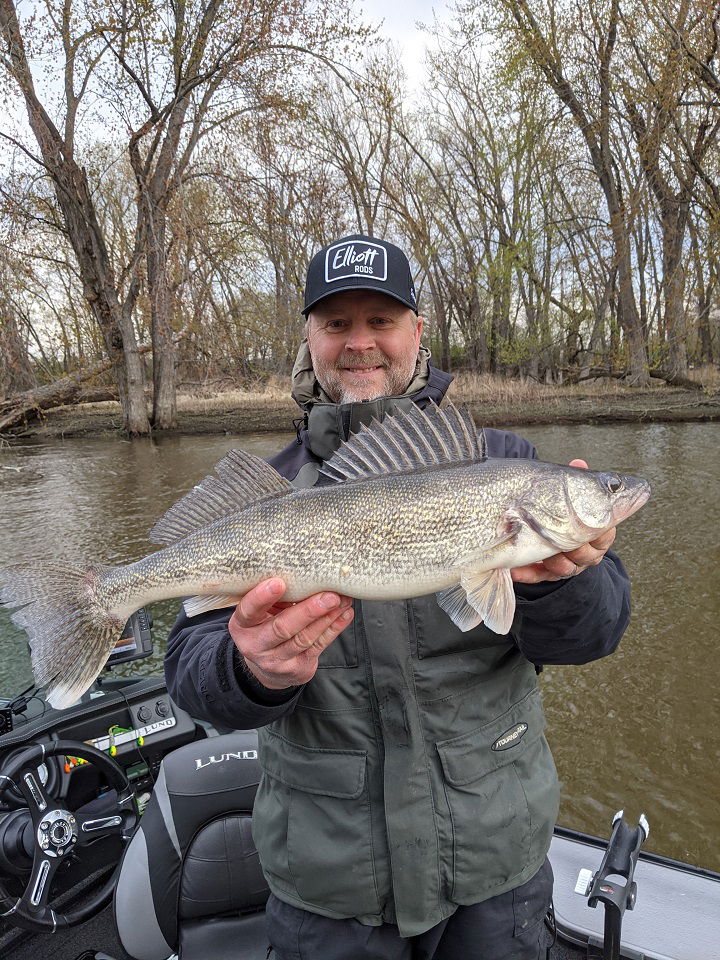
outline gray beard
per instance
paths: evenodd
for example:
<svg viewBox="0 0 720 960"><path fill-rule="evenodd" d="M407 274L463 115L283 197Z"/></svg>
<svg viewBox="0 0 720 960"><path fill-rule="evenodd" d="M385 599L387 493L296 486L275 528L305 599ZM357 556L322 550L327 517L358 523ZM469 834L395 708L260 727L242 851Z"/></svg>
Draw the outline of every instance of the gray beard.
<svg viewBox="0 0 720 960"><path fill-rule="evenodd" d="M323 389L335 403L350 403L371 400L386 396L400 396L405 392L415 372L417 355L414 351L405 358L396 361L388 367L386 358L382 355L365 357L368 366L379 364L384 365L384 384L379 387L370 387L359 378L356 385L342 378L338 369L348 358L339 358L335 365L325 365L313 359L313 365L316 378Z"/></svg>

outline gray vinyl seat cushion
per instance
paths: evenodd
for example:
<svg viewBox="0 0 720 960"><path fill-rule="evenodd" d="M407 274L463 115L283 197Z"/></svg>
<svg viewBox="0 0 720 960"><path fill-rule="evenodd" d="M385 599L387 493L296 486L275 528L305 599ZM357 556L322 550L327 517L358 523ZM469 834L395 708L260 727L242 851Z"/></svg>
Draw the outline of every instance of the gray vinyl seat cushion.
<svg viewBox="0 0 720 960"><path fill-rule="evenodd" d="M260 776L256 732L238 732L185 745L164 758L153 793L123 859L114 902L116 925L123 948L136 960L164 960L175 952L184 960L238 959L238 937L253 938L266 945L262 912L269 893L251 837L251 811Z"/></svg>

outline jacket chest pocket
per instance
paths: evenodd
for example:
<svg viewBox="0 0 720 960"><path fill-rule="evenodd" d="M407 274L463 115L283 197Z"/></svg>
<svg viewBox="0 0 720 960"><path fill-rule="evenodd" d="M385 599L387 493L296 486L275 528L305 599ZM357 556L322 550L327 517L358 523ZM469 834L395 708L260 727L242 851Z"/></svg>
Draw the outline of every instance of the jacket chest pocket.
<svg viewBox="0 0 720 960"><path fill-rule="evenodd" d="M359 664L357 646L356 627L355 620L323 651L318 660L318 669L355 667Z"/></svg>
<svg viewBox="0 0 720 960"><path fill-rule="evenodd" d="M266 730L263 734L261 762L265 775L256 802L253 820L255 840L263 867L279 885L308 905L315 904L349 916L379 912L379 902L375 879L369 797L366 781L366 751L318 749L301 746Z"/></svg>
<svg viewBox="0 0 720 960"><path fill-rule="evenodd" d="M558 789L554 764L543 734L544 719L539 692L532 691L502 715L469 733L436 744L443 771L446 796L452 820L453 844L453 896L463 903L477 891L479 878L487 891L505 885L535 860L542 860L549 844L558 810Z"/></svg>
<svg viewBox="0 0 720 960"><path fill-rule="evenodd" d="M479 646L508 646L508 638L492 632L482 624L471 630L462 632L438 604L434 594L407 600L408 619L413 654L420 660L450 654L477 650Z"/></svg>

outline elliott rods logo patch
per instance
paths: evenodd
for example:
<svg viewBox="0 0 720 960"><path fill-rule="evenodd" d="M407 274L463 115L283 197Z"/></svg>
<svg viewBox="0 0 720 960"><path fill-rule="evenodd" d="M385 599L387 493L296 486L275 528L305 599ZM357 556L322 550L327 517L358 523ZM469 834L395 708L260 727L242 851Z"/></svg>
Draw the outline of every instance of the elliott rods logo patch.
<svg viewBox="0 0 720 960"><path fill-rule="evenodd" d="M366 242L347 241L330 247L326 252L325 265L325 282L331 282L352 277L363 276L371 276L375 279L383 281L387 280L387 251L382 245Z"/></svg>

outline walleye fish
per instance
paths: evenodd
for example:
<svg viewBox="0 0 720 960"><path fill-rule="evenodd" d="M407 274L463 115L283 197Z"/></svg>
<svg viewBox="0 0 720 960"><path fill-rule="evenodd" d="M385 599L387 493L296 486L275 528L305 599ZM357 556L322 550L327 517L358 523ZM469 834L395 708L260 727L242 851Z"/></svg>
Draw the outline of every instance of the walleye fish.
<svg viewBox="0 0 720 960"><path fill-rule="evenodd" d="M76 701L99 674L130 615L145 604L183 595L188 616L234 604L252 587L268 577L280 577L288 584L284 599L295 601L327 589L362 599L395 600L435 593L441 607L462 631L482 623L502 635L511 628L516 602L509 570L581 546L630 516L647 501L651 489L644 480L607 472L594 472L532 460L487 458L483 431L477 431L469 413L448 405L407 411L365 427L343 444L321 470L334 483L296 490L266 462L244 451L231 450L205 479L173 506L151 531L150 540L166 547L126 566L77 565L66 562L24 562L0 570L0 600L17 609L12 619L29 634L34 675L52 706L62 708Z"/></svg>

